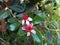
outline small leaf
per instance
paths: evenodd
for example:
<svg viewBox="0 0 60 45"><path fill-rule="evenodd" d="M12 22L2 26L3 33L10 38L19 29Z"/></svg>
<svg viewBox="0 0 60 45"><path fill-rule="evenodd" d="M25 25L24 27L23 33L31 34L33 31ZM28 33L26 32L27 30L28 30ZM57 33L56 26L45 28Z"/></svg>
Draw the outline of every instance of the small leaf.
<svg viewBox="0 0 60 45"><path fill-rule="evenodd" d="M0 20L2 20L6 18L10 15L9 11L3 10L0 12Z"/></svg>
<svg viewBox="0 0 60 45"><path fill-rule="evenodd" d="M41 42L39 38L36 34L32 34L32 36L34 40L35 41L39 43Z"/></svg>
<svg viewBox="0 0 60 45"><path fill-rule="evenodd" d="M20 28L17 34L20 36L24 36L25 34L25 32L21 29Z"/></svg>
<svg viewBox="0 0 60 45"><path fill-rule="evenodd" d="M46 18L46 14L38 11L35 12L36 15L33 20L34 25L35 24L38 24Z"/></svg>
<svg viewBox="0 0 60 45"><path fill-rule="evenodd" d="M25 9L25 5L23 4L24 5L19 5L15 4L17 5L12 5L8 7L10 8L14 11L19 12L23 12Z"/></svg>
<svg viewBox="0 0 60 45"><path fill-rule="evenodd" d="M9 26L10 30L10 31L14 31L18 29L20 25L20 23L14 23Z"/></svg>
<svg viewBox="0 0 60 45"><path fill-rule="evenodd" d="M46 16L45 13L38 13L40 14L36 14L43 19L45 19Z"/></svg>
<svg viewBox="0 0 60 45"><path fill-rule="evenodd" d="M13 18L9 18L8 21L10 23L14 23L18 22L17 19L12 17Z"/></svg>
<svg viewBox="0 0 60 45"><path fill-rule="evenodd" d="M57 21L54 21L54 25L57 29L59 26Z"/></svg>
<svg viewBox="0 0 60 45"><path fill-rule="evenodd" d="M36 33L40 40L41 41L40 44L43 45L42 34L39 30L36 29Z"/></svg>
<svg viewBox="0 0 60 45"><path fill-rule="evenodd" d="M18 18L22 17L23 13L19 13L21 14L16 15L16 17L20 17Z"/></svg>
<svg viewBox="0 0 60 45"><path fill-rule="evenodd" d="M34 42L36 42L42 45L43 44L42 39L42 33L41 35L40 31L36 30L36 34L32 34L32 35Z"/></svg>
<svg viewBox="0 0 60 45"><path fill-rule="evenodd" d="M49 44L52 44L53 38L52 40L52 35L51 31L48 30L47 33L47 39Z"/></svg>
<svg viewBox="0 0 60 45"><path fill-rule="evenodd" d="M60 33L57 33L57 43L60 44Z"/></svg>
<svg viewBox="0 0 60 45"><path fill-rule="evenodd" d="M35 11L35 14L41 18L44 19L46 18L46 14L39 11Z"/></svg>
<svg viewBox="0 0 60 45"><path fill-rule="evenodd" d="M6 42L6 45L12 45L8 42Z"/></svg>

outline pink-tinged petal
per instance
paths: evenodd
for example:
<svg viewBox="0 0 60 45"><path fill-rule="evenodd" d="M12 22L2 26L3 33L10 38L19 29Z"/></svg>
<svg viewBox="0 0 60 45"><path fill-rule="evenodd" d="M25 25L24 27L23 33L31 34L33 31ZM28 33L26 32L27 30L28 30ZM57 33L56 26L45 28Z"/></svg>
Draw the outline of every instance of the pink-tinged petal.
<svg viewBox="0 0 60 45"><path fill-rule="evenodd" d="M31 23L30 26L33 27L33 23Z"/></svg>
<svg viewBox="0 0 60 45"><path fill-rule="evenodd" d="M26 25L29 25L30 24L28 20L26 20Z"/></svg>
<svg viewBox="0 0 60 45"><path fill-rule="evenodd" d="M22 21L22 25L24 25L25 21L23 19Z"/></svg>
<svg viewBox="0 0 60 45"><path fill-rule="evenodd" d="M31 23L27 26L32 27L33 27L33 23Z"/></svg>
<svg viewBox="0 0 60 45"><path fill-rule="evenodd" d="M31 21L32 21L32 18L28 17L28 20Z"/></svg>
<svg viewBox="0 0 60 45"><path fill-rule="evenodd" d="M31 30L32 33L35 34L36 34L36 31L35 30Z"/></svg>
<svg viewBox="0 0 60 45"><path fill-rule="evenodd" d="M22 27L22 30L26 30L26 28L24 27Z"/></svg>
<svg viewBox="0 0 60 45"><path fill-rule="evenodd" d="M30 36L30 32L27 32L27 36Z"/></svg>

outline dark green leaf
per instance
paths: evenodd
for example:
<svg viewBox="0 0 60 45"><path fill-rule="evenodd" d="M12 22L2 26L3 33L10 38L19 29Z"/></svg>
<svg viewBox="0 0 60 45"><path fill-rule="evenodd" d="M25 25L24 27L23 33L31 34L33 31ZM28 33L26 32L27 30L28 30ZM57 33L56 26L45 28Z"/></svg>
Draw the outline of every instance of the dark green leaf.
<svg viewBox="0 0 60 45"><path fill-rule="evenodd" d="M54 21L54 25L57 29L59 26L57 21Z"/></svg>
<svg viewBox="0 0 60 45"><path fill-rule="evenodd" d="M7 18L10 14L9 11L3 10L1 11L0 12L0 20Z"/></svg>
<svg viewBox="0 0 60 45"><path fill-rule="evenodd" d="M47 36L48 44L52 44L53 39L52 38L52 34L50 30L47 31Z"/></svg>
<svg viewBox="0 0 60 45"><path fill-rule="evenodd" d="M36 24L40 23L41 19L42 20L39 16L35 16L33 20L33 23Z"/></svg>
<svg viewBox="0 0 60 45"><path fill-rule="evenodd" d="M18 18L22 17L23 14L22 13L15 16L18 17L20 17Z"/></svg>
<svg viewBox="0 0 60 45"><path fill-rule="evenodd" d="M35 16L33 20L34 24L38 24L46 18L46 14L39 11L35 11L36 16Z"/></svg>
<svg viewBox="0 0 60 45"><path fill-rule="evenodd" d="M38 30L36 28L36 33L41 41L41 43L40 41L41 45L43 44L42 35L42 33Z"/></svg>
<svg viewBox="0 0 60 45"><path fill-rule="evenodd" d="M13 18L9 18L8 21L10 23L14 23L18 22L17 19L12 17Z"/></svg>
<svg viewBox="0 0 60 45"><path fill-rule="evenodd" d="M16 33L20 36L24 36L25 34L25 33L22 29L18 29L20 30Z"/></svg>
<svg viewBox="0 0 60 45"><path fill-rule="evenodd" d="M36 30L36 34L32 34L33 40L38 43L42 45L43 44L42 35L40 31Z"/></svg>
<svg viewBox="0 0 60 45"><path fill-rule="evenodd" d="M39 11L35 11L35 14L41 18L44 19L46 18L46 14Z"/></svg>
<svg viewBox="0 0 60 45"><path fill-rule="evenodd" d="M10 30L10 31L14 31L18 29L20 27L20 23L16 22L18 23L14 23L9 26Z"/></svg>
<svg viewBox="0 0 60 45"><path fill-rule="evenodd" d="M32 36L34 40L35 41L39 43L41 42L39 38L36 34L32 34Z"/></svg>
<svg viewBox="0 0 60 45"><path fill-rule="evenodd" d="M25 9L25 5L23 4L24 5L19 5L15 4L17 5L12 5L8 7L10 8L14 11L19 12L23 12Z"/></svg>
<svg viewBox="0 0 60 45"><path fill-rule="evenodd" d="M60 33L57 33L57 43L60 44Z"/></svg>
<svg viewBox="0 0 60 45"><path fill-rule="evenodd" d="M12 45L8 42L6 42L6 45Z"/></svg>

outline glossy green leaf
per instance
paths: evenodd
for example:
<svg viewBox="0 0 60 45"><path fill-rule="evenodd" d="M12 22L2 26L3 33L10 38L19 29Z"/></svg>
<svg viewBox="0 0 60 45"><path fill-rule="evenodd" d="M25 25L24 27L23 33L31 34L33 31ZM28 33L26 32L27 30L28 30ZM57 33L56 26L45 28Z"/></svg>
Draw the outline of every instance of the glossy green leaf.
<svg viewBox="0 0 60 45"><path fill-rule="evenodd" d="M16 17L20 17L18 18L22 17L23 13L19 14L17 14Z"/></svg>
<svg viewBox="0 0 60 45"><path fill-rule="evenodd" d="M59 28L58 22L56 21L54 21L54 26L57 28Z"/></svg>
<svg viewBox="0 0 60 45"><path fill-rule="evenodd" d="M19 36L23 36L27 34L21 29L19 29L17 33Z"/></svg>
<svg viewBox="0 0 60 45"><path fill-rule="evenodd" d="M0 12L0 20L2 20L6 18L10 15L9 11L3 10L1 11Z"/></svg>
<svg viewBox="0 0 60 45"><path fill-rule="evenodd" d="M36 42L42 45L43 43L42 36L40 32L41 31L36 30L36 34L32 34L32 35L34 42Z"/></svg>
<svg viewBox="0 0 60 45"><path fill-rule="evenodd" d="M40 40L41 41L40 44L43 45L42 33L38 30L36 28L36 33Z"/></svg>
<svg viewBox="0 0 60 45"><path fill-rule="evenodd" d="M6 42L6 45L12 45L8 42Z"/></svg>
<svg viewBox="0 0 60 45"><path fill-rule="evenodd" d="M35 16L33 20L34 25L35 24L39 24L42 20L43 19L38 16Z"/></svg>
<svg viewBox="0 0 60 45"><path fill-rule="evenodd" d="M60 33L58 31L57 34L57 43L60 44Z"/></svg>
<svg viewBox="0 0 60 45"><path fill-rule="evenodd" d="M15 23L19 21L15 18L12 17L8 19L9 24L10 23Z"/></svg>
<svg viewBox="0 0 60 45"><path fill-rule="evenodd" d="M39 11L36 11L35 13L36 15L33 20L34 25L35 24L38 24L46 18L46 14Z"/></svg>
<svg viewBox="0 0 60 45"><path fill-rule="evenodd" d="M41 13L37 14L40 18L45 19L46 17L45 13Z"/></svg>
<svg viewBox="0 0 60 45"><path fill-rule="evenodd" d="M25 5L23 4L24 5L19 5L15 4L17 5L12 5L8 7L10 8L14 11L19 12L23 12L25 9Z"/></svg>
<svg viewBox="0 0 60 45"><path fill-rule="evenodd" d="M35 14L41 18L42 20L46 18L46 14L42 12L38 11L35 11Z"/></svg>
<svg viewBox="0 0 60 45"><path fill-rule="evenodd" d="M14 23L9 26L10 30L10 31L14 31L18 29L20 25L20 23L16 22L18 23Z"/></svg>
<svg viewBox="0 0 60 45"><path fill-rule="evenodd" d="M47 38L48 44L52 44L53 43L52 40L53 42L52 34L50 30L48 30L47 32L47 36L46 34Z"/></svg>
<svg viewBox="0 0 60 45"><path fill-rule="evenodd" d="M39 43L41 42L39 38L36 34L32 34L32 36L34 40L35 41Z"/></svg>

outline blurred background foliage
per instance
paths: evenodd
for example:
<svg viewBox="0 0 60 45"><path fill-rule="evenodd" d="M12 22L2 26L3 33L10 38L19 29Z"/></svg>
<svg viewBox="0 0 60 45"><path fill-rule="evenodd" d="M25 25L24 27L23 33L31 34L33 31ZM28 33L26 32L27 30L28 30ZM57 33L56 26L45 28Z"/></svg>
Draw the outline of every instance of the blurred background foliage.
<svg viewBox="0 0 60 45"><path fill-rule="evenodd" d="M0 0L0 45L2 44L5 45L60 45L60 0ZM36 31L37 32L36 35L32 34L30 35L32 36L27 37L25 32L23 31L22 31L21 27L22 27L21 23L22 17L22 15L24 12L28 14L33 20L34 28ZM7 10L5 10L6 7L10 8Z"/></svg>

